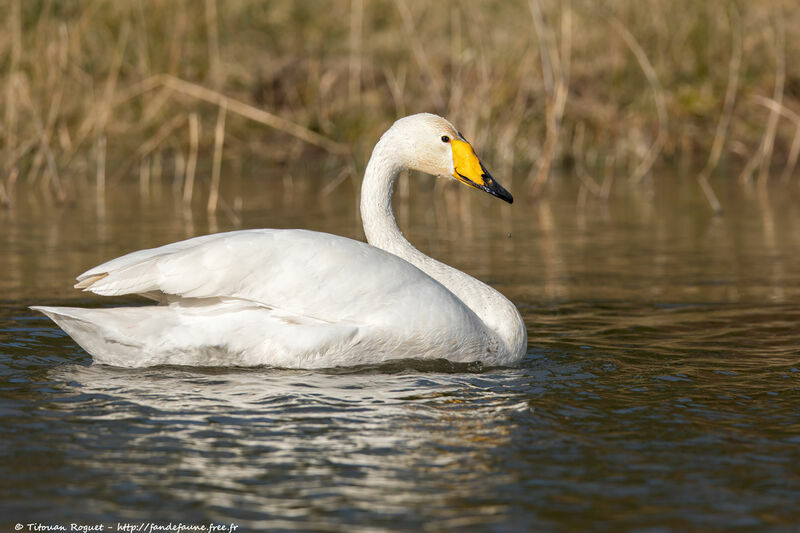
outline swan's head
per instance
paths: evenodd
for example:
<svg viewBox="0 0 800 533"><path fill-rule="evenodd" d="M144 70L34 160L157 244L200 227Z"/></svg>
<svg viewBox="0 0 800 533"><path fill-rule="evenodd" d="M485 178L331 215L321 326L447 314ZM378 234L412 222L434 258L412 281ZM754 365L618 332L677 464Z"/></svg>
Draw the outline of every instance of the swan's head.
<svg viewBox="0 0 800 533"><path fill-rule="evenodd" d="M513 202L513 196L498 183L494 179L479 160L472 147L451 123L439 116L427 113L421 113L398 119L387 133L397 154L401 156L406 167L436 176L453 178L471 187L484 191L509 203Z"/></svg>

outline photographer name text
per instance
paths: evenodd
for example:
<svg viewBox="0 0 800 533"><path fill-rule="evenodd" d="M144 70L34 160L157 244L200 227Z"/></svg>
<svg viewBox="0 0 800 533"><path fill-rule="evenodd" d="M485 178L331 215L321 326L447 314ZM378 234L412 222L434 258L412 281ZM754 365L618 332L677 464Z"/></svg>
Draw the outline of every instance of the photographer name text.
<svg viewBox="0 0 800 533"><path fill-rule="evenodd" d="M35 532L39 533L58 532L75 532L79 533L102 532L109 533L113 532L132 533L234 533L240 528L236 523L225 524L209 523L205 524L161 523L142 522L136 523L123 522L90 524L70 523L66 525L62 524L49 524L33 522L31 523L17 523L14 527L14 532Z"/></svg>

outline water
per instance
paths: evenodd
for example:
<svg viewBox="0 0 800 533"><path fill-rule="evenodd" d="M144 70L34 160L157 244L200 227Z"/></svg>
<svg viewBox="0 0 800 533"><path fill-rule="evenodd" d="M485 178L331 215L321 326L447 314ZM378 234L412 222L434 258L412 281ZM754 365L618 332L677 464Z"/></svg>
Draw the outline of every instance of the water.
<svg viewBox="0 0 800 533"><path fill-rule="evenodd" d="M568 184L553 187L544 201L534 203L520 195L511 209L491 198L411 179L409 202L397 201L398 219L410 239L424 251L492 283L519 305L530 333L529 353L517 369L416 362L324 371L166 367L138 370L92 366L90 357L46 319L27 310L27 305L135 305L136 298L104 300L71 290L72 278L90 266L125 252L212 231L232 229L238 216L245 227L308 227L359 238L355 193L349 183L322 197L311 183L286 181L276 188L243 179L228 185L225 198L243 197L243 210L213 218L177 209L168 189L155 188L148 198L120 185L102 206L91 199L76 205L53 206L27 191L13 211L0 213L0 475L0 514L3 526L16 524L236 523L242 531L276 530L365 531L469 530L480 531L606 530L629 531L800 531L800 212L794 186L750 190L733 186L720 190L727 212L721 219L709 216L691 181L665 178L648 187L620 188L609 202L576 203L577 191Z"/></svg>

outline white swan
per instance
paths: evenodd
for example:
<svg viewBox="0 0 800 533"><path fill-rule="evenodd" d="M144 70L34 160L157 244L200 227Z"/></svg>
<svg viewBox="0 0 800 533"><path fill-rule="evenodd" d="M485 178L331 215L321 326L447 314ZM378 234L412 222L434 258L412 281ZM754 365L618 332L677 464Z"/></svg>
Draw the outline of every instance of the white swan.
<svg viewBox="0 0 800 533"><path fill-rule="evenodd" d="M397 358L442 358L458 362L479 361L489 365L510 365L519 361L526 351L527 338L524 323L515 305L491 287L418 251L401 235L391 208L392 187L400 171L406 168L455 179L511 203L514 199L485 170L471 147L448 121L433 114L418 114L397 120L376 144L364 176L361 194L361 214L368 244L335 235L301 230L255 229L202 236L156 248L134 252L102 264L78 276L76 287L104 296L139 294L158 301L160 305L98 309L59 307L31 307L49 316L99 363L127 367L141 367L162 364L312 368L373 364Z"/></svg>

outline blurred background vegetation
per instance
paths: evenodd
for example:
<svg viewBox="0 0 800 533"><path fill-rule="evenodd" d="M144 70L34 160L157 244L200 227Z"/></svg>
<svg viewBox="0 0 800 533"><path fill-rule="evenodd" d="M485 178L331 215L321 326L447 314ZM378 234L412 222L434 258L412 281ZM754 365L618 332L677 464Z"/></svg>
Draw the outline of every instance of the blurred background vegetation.
<svg viewBox="0 0 800 533"><path fill-rule="evenodd" d="M216 209L215 190L223 176L315 158L331 169L323 176L333 186L351 176L356 181L377 137L397 117L426 110L443 115L458 125L502 183L533 195L547 194L546 182L564 175L579 179L587 194L608 197L614 180L638 182L664 169L698 181L698 196L704 193L711 209L719 207L713 191L715 179L748 182L791 181L800 151L800 62L800 5L790 0L772 2L664 0L594 2L586 0L453 1L357 0L308 1L214 0L6 0L0 4L0 152L0 202L12 206L18 184L35 185L44 194L60 200L80 199L82 186L104 190L123 180L170 179L181 198L191 202L193 187L210 192L209 209Z"/></svg>

